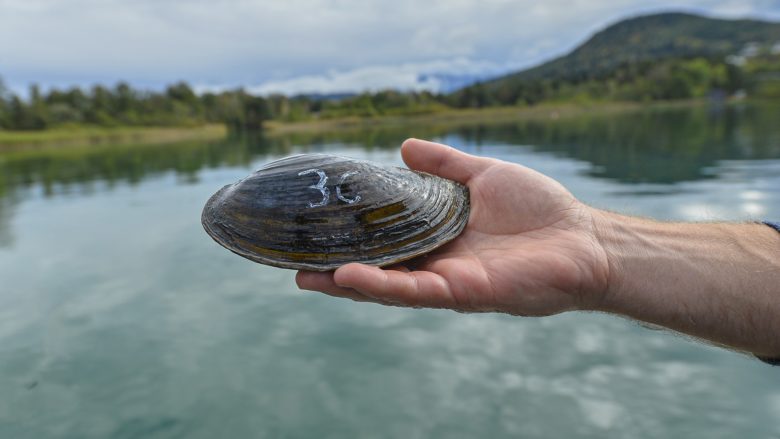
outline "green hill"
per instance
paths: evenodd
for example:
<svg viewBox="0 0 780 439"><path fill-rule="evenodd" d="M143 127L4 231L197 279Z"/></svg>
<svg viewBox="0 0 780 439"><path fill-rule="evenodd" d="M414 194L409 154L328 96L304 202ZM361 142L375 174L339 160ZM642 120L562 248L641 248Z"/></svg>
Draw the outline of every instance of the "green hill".
<svg viewBox="0 0 780 439"><path fill-rule="evenodd" d="M752 20L736 20L718 19L682 13L663 13L627 19L612 25L597 33L570 53L533 68L509 75L490 82L497 85L503 81L520 79L524 80L543 79L579 80L597 77L608 73L621 65L673 58L720 58L737 53L749 43L754 42L772 44L780 41L780 23Z"/></svg>
<svg viewBox="0 0 780 439"><path fill-rule="evenodd" d="M780 56L780 23L754 20L726 20L681 13L661 13L622 20L598 32L570 53L535 67L461 89L447 96L447 104L457 107L480 107L496 105L533 104L541 101L646 100L688 99L705 96L715 90L719 93L731 94L741 90L774 98L778 93L778 85L765 83L766 71L759 77L752 73L758 70L774 70Z"/></svg>

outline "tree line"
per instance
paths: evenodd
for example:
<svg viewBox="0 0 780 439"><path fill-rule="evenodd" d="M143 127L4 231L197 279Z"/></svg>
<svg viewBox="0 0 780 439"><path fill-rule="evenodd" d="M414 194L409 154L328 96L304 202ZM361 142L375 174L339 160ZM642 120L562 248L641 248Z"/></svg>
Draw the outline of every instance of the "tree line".
<svg viewBox="0 0 780 439"><path fill-rule="evenodd" d="M81 88L53 89L43 93L37 85L30 86L27 100L11 92L0 82L0 130L42 130L54 127L81 126L193 126L211 123L223 123L233 130L258 130L266 120L293 121L348 117L406 116L440 111L455 108L481 108L495 106L530 106L545 102L648 101L700 98L710 96L724 97L744 91L753 96L780 97L780 53L769 56L751 59L741 65L718 59L694 58L647 62L624 63L607 73L585 74L564 79L508 79L475 84L449 94L437 94L429 92L402 92L390 90L336 98L313 96L288 97L283 95L255 96L241 89L212 93L197 94L186 82L175 83L160 91L136 90L123 81L112 87L97 85L85 90Z"/></svg>
<svg viewBox="0 0 780 439"><path fill-rule="evenodd" d="M266 98L253 96L241 90L197 95L188 84L181 82L169 86L162 92L136 90L123 81L110 88L98 84L87 90L76 87L65 89L52 89L45 93L36 85L31 86L26 101L11 92L0 83L0 128L11 130L41 130L53 127L86 125L106 127L123 126L193 126L208 123L224 123L233 128L259 128L263 120L269 117Z"/></svg>
<svg viewBox="0 0 780 439"><path fill-rule="evenodd" d="M751 60L742 66L719 59L695 58L623 63L608 72L595 74L581 73L562 79L523 79L509 77L488 83L469 86L449 96L449 104L459 107L480 107L500 105L533 105L543 102L654 101L663 101L702 98L722 98L742 93L754 97L780 98L777 75L780 70L780 56L769 57ZM775 72L773 81L767 70Z"/></svg>

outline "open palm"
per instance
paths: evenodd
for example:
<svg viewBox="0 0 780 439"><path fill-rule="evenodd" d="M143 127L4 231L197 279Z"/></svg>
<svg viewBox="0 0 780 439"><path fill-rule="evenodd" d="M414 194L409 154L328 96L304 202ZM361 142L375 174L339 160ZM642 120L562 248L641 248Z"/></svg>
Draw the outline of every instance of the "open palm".
<svg viewBox="0 0 780 439"><path fill-rule="evenodd" d="M382 269L359 264L348 264L331 273L299 272L296 279L300 288L320 291L335 296L392 305L434 307L476 312L494 311L525 315L546 315L573 309L593 308L605 289L609 272L606 254L595 237L594 211L578 201L557 182L530 169L496 160L471 156L446 146L410 138L402 147L403 158L410 168L425 171L464 183L470 188L471 212L468 225L458 238L427 256L412 261L414 272L403 266L390 269Z"/></svg>

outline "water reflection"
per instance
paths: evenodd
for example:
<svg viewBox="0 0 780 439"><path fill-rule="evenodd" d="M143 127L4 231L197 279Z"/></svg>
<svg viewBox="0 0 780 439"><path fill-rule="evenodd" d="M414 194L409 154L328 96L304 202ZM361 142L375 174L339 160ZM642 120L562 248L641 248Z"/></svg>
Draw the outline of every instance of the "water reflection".
<svg viewBox="0 0 780 439"><path fill-rule="evenodd" d="M530 121L509 125L487 127L482 126L456 130L457 134L467 142L480 144L502 142L508 144L526 144L538 151L551 152L560 156L586 161L592 164L590 175L612 179L625 183L673 183L713 178L710 168L723 159L763 159L780 157L780 132L776 121L780 119L780 107L762 105L758 106L729 106L716 111L705 108L668 108L609 115L590 115L553 122Z"/></svg>
<svg viewBox="0 0 780 439"><path fill-rule="evenodd" d="M532 120L486 125L416 125L344 130L325 133L301 133L269 138L261 136L237 137L208 142L193 141L167 145L116 145L73 148L34 148L0 152L0 246L9 244L11 238L8 225L16 202L27 197L31 189L47 197L75 192L86 193L124 183L133 185L147 178L173 171L181 183L196 182L201 169L228 166L248 166L264 156L286 155L295 150L324 150L332 146L365 149L395 149L406 137L437 138L455 145L472 145L479 151L480 145L523 145L537 152L543 152L588 163L586 174L631 185L623 194L652 196L679 190L666 186L640 187L635 185L648 183L664 185L723 177L712 169L724 160L780 158L780 106L766 105L737 105L717 108L697 107L670 108L607 114L589 114L557 120Z"/></svg>
<svg viewBox="0 0 780 439"><path fill-rule="evenodd" d="M492 125L391 127L371 129L357 129L315 134L292 134L284 137L266 138L261 136L233 138L212 142L188 142L169 145L119 145L76 148L30 149L0 153L0 197L8 197L14 190L39 185L45 195L52 195L76 185L89 192L91 182L103 182L109 187L119 182L136 183L148 177L171 171L176 173L184 182L195 180L200 169L224 166L245 166L263 155L285 155L297 145L306 145L312 149L327 149L328 144L354 145L364 149L397 147L406 137L437 138L446 137L456 144L491 144L528 145L535 150L592 163L590 175L630 183L670 183L714 178L709 169L719 161L733 159L763 159L780 157L780 130L776 122L780 117L780 106L728 106L716 112L703 108L673 108L604 115L593 114L553 121L534 120Z"/></svg>
<svg viewBox="0 0 780 439"><path fill-rule="evenodd" d="M0 197L0 247L9 246L12 242L12 235L10 226L11 216L12 218L15 202L9 197Z"/></svg>

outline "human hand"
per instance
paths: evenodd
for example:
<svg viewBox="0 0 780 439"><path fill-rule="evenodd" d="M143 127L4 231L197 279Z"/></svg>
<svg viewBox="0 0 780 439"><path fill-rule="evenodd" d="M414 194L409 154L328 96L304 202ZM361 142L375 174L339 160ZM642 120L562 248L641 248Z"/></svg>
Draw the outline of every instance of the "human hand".
<svg viewBox="0 0 780 439"><path fill-rule="evenodd" d="M402 157L409 168L431 173L463 183L470 188L471 208L469 221L461 236L437 250L406 265L415 267L413 272L405 266L383 269L355 263L345 265L332 272L321 273L301 271L296 276L297 285L303 289L320 291L333 296L390 305L417 307L445 308L470 312L502 312L519 315L547 315L575 309L596 309L607 287L609 270L606 252L595 235L599 212L583 204L555 180L522 166L493 159L472 156L443 145L410 138L401 146Z"/></svg>

